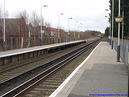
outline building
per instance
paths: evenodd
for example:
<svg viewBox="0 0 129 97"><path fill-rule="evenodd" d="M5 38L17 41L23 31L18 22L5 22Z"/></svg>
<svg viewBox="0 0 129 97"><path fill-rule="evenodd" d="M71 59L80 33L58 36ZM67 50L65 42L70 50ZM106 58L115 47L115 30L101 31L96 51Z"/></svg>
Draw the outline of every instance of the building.
<svg viewBox="0 0 129 97"><path fill-rule="evenodd" d="M5 21L6 21L5 24L6 22L5 26L6 30L5 28L6 41L7 49L17 48L21 48L26 47L28 39L28 28L26 24L26 22L24 18L6 18ZM3 19L1 19L0 23L0 27L1 27L0 29L4 29L3 28ZM3 30L0 32L1 33L3 33ZM0 34L1 35L2 35L4 34Z"/></svg>
<svg viewBox="0 0 129 97"><path fill-rule="evenodd" d="M59 29L51 27L46 26L42 26L42 34L41 31L41 27L40 25L36 26L34 26L30 23L31 24L27 24L25 19L23 18L6 18L5 21L6 21L5 28L6 40L5 44L1 44L3 43L3 19L0 19L0 43L1 45L6 45L6 48L7 49L12 49L23 48L35 46L50 44L62 42L64 42L68 39L65 38L68 37L68 33L66 33L63 29ZM2 46L4 47L5 47L5 46Z"/></svg>

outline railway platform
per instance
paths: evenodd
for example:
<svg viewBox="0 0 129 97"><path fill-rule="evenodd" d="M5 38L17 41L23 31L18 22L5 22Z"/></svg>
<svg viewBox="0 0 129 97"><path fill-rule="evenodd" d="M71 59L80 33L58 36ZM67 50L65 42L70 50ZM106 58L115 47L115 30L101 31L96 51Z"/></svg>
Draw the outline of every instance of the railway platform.
<svg viewBox="0 0 129 97"><path fill-rule="evenodd" d="M16 55L27 53L41 50L54 48L63 46L67 45L71 45L72 44L84 42L86 40L80 40L76 41L72 41L70 42L58 43L49 45L37 46L28 48L24 48L20 49L11 50L0 52L0 58L7 57L11 56Z"/></svg>
<svg viewBox="0 0 129 97"><path fill-rule="evenodd" d="M128 89L128 66L121 62L116 62L116 51L111 49L111 46L106 42L100 42L100 43L91 53L72 73L50 96L51 97L111 97L127 97Z"/></svg>

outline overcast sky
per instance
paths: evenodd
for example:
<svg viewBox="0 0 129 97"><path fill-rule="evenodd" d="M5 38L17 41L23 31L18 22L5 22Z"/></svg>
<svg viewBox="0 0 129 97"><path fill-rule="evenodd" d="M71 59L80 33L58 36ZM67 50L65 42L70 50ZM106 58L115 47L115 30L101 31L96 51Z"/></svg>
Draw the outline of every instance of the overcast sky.
<svg viewBox="0 0 129 97"><path fill-rule="evenodd" d="M104 32L105 28L109 25L108 21L109 20L104 17L109 14L107 13L109 12L105 12L105 9L107 9L109 5L109 0L5 0L6 1L6 9L9 13L9 17L15 17L19 11L26 10L29 14L30 16L33 11L36 11L39 16L41 11L41 6L46 5L48 5L48 7L43 7L42 12L44 14L42 14L45 19L45 21L50 22L53 27L57 27L59 21L59 17L60 13L64 13L64 15L61 15L60 18L60 24L61 28L73 30L98 30L102 32ZM3 0L0 0L0 8L3 8ZM70 19L69 22L69 28L68 25L68 18L69 18L72 17L71 21Z"/></svg>

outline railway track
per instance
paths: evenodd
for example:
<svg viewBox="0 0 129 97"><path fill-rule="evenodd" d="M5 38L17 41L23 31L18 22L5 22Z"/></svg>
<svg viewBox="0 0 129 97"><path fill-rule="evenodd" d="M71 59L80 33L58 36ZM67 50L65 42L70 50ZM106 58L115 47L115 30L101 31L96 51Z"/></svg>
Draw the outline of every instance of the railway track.
<svg viewBox="0 0 129 97"><path fill-rule="evenodd" d="M0 84L8 80L13 78L14 77L19 75L25 72L30 70L31 69L36 68L36 67L49 62L55 59L68 53L72 51L73 51L79 47L83 46L85 44L79 44L79 45L68 48L63 50L57 51L53 53L50 52L49 54L32 59L28 60L27 59L27 63L25 59L25 62L22 64L17 64L14 68L14 65L12 66L13 68L6 68L6 70L3 69L3 72L0 72Z"/></svg>
<svg viewBox="0 0 129 97"><path fill-rule="evenodd" d="M28 89L33 86L34 88L34 85L44 79L46 79L43 83L47 83L49 85L44 85L42 84L41 87L43 88L35 88L38 90L44 90L48 91L49 89L49 92L43 92L45 96L46 95L50 95L62 82L70 73L71 72L67 73L69 71L65 69L64 68L63 74L64 72L63 76L59 74L61 74L62 70L59 69L62 68L67 64L65 63L68 63L69 62L78 56L87 49L88 51L88 49L93 47L93 45L94 45L99 41L95 41L90 43L89 43L86 45L77 49L76 50L69 53L52 61L42 65L38 67L28 71L16 77L12 78L12 79L5 82L1 84L0 85L1 88L0 89L5 91L5 93L1 94L1 97L14 97L12 96L16 97L17 96ZM56 75L52 77L50 77L47 79L46 78L53 73L57 72L57 70L60 72L58 72L58 76L61 76L59 77L55 77ZM9 90L9 86L11 85L16 86L16 87L12 89L10 88ZM55 86L50 84L51 83L55 84ZM48 88L46 87L51 86L51 88ZM8 89L7 90L4 88L8 87ZM32 96L34 95L30 96L28 97L34 97ZM52 82L55 81L56 83ZM55 78L55 80L52 79Z"/></svg>

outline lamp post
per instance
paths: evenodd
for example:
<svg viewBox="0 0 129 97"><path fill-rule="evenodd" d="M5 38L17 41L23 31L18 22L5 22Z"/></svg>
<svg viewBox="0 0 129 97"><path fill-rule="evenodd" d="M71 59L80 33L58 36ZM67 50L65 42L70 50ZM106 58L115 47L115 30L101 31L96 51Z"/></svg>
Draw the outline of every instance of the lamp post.
<svg viewBox="0 0 129 97"><path fill-rule="evenodd" d="M81 39L80 30L80 24L77 20L77 24L78 34L79 35L77 36L79 41Z"/></svg>
<svg viewBox="0 0 129 97"><path fill-rule="evenodd" d="M41 23L40 32L41 36L40 34L41 38L41 44L42 46L42 42L43 34L44 32L42 26L43 26L43 22L42 9L42 5L41 7ZM44 8L49 6L47 5L43 5Z"/></svg>
<svg viewBox="0 0 129 97"><path fill-rule="evenodd" d="M4 13L3 26L3 43L4 45L6 40L5 37L6 39L5 34L5 0L4 1ZM4 46L5 48L5 45Z"/></svg>
<svg viewBox="0 0 129 97"><path fill-rule="evenodd" d="M84 24L80 23L80 31L83 31L81 30L83 26L83 25ZM80 39L82 38L81 35L82 34L79 34L80 36L79 35Z"/></svg>
<svg viewBox="0 0 129 97"><path fill-rule="evenodd" d="M80 39L79 38L79 34L77 32L76 34L76 40ZM76 30L78 31L78 21L76 21L76 27L77 29Z"/></svg>
<svg viewBox="0 0 129 97"><path fill-rule="evenodd" d="M118 17L115 18L116 22L118 22L118 38L117 51L117 62L120 62L120 32L121 28L120 30L121 25L120 27L121 23L122 21L123 23L123 18L121 16L121 0L119 0L119 4L118 13Z"/></svg>
<svg viewBox="0 0 129 97"><path fill-rule="evenodd" d="M58 17L58 28L57 26L58 30L58 39L60 39L60 16L63 15L64 15L64 13L60 13ZM60 42L60 40L57 41Z"/></svg>
<svg viewBox="0 0 129 97"><path fill-rule="evenodd" d="M78 32L77 34L78 28L78 21L75 20L75 22L76 32L74 32L74 36L75 40L78 40Z"/></svg>
<svg viewBox="0 0 129 97"><path fill-rule="evenodd" d="M70 33L70 29L69 20L73 19L72 18L71 16L69 19L68 17L68 33L69 41L71 41Z"/></svg>
<svg viewBox="0 0 129 97"><path fill-rule="evenodd" d="M29 31L29 40L28 47L30 47L31 35L30 29Z"/></svg>
<svg viewBox="0 0 129 97"><path fill-rule="evenodd" d="M40 37L41 41L40 45L42 45L42 27L43 23L42 12L42 5L41 7L41 21L40 34L41 34Z"/></svg>
<svg viewBox="0 0 129 97"><path fill-rule="evenodd" d="M114 0L112 0L112 50L113 48L113 42L114 30Z"/></svg>

